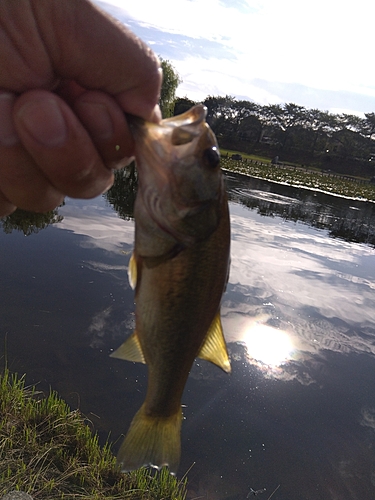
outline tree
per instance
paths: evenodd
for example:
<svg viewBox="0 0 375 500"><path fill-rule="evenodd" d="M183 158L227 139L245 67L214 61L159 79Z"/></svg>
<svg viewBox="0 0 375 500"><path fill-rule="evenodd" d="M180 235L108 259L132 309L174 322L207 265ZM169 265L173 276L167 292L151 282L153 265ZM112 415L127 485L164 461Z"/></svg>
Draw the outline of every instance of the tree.
<svg viewBox="0 0 375 500"><path fill-rule="evenodd" d="M369 146L369 140L361 133L364 129L365 120L355 115L354 115L344 113L337 116L337 121L340 129L335 133L333 138L336 142L335 149L338 154L344 158L355 157L363 159L370 155Z"/></svg>
<svg viewBox="0 0 375 500"><path fill-rule="evenodd" d="M335 123L333 123L332 115L327 111L321 111L315 108L307 111L306 129L309 133L308 137L310 138L309 143L305 146L313 158L316 150L320 150L321 153L326 150L329 136L335 128Z"/></svg>
<svg viewBox="0 0 375 500"><path fill-rule="evenodd" d="M134 206L137 192L138 182L138 177L134 161L128 167L114 172L115 177L113 186L104 194L105 197L122 219L127 220L134 218Z"/></svg>
<svg viewBox="0 0 375 500"><path fill-rule="evenodd" d="M365 131L366 131L365 135L367 135L370 139L374 138L372 137L375 133L375 113L365 113Z"/></svg>
<svg viewBox="0 0 375 500"><path fill-rule="evenodd" d="M236 114L235 121L236 119L236 132L238 137L242 140L255 143L259 141L262 131L262 125L259 116L259 107L256 103L244 100L239 100L234 103L234 107Z"/></svg>
<svg viewBox="0 0 375 500"><path fill-rule="evenodd" d="M218 137L223 136L228 140L235 138L237 129L237 113L235 107L236 100L233 96L226 95L225 97L217 96L208 96L203 103L207 108L207 122Z"/></svg>
<svg viewBox="0 0 375 500"><path fill-rule="evenodd" d="M183 113L187 111L192 107L197 104L196 102L191 100L185 96L186 97L180 98L176 98L174 108L174 113L173 113L175 116Z"/></svg>
<svg viewBox="0 0 375 500"><path fill-rule="evenodd" d="M26 236L30 236L31 234L35 234L52 224L61 223L64 217L58 214L58 208L54 209L54 210L43 213L37 213L19 209L4 218L0 220L0 226L6 234L9 234L16 230L22 232Z"/></svg>
<svg viewBox="0 0 375 500"><path fill-rule="evenodd" d="M171 117L173 114L176 97L176 90L178 86L182 81L179 76L175 69L169 61L163 59L159 56L161 62L161 66L163 73L163 79L160 98L159 103L161 109L162 115L165 118Z"/></svg>

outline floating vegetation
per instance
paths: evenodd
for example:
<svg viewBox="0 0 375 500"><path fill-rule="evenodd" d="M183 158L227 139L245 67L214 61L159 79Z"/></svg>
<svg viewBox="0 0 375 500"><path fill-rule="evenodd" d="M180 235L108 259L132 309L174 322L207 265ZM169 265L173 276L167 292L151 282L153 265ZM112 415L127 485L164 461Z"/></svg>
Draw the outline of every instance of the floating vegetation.
<svg viewBox="0 0 375 500"><path fill-rule="evenodd" d="M167 469L156 471L145 468L126 474L121 473L116 466L116 461L108 444L103 447L99 447L97 435L93 435L85 419L79 411L71 411L67 405L54 391L46 398L33 387L26 389L24 378L13 375L6 369L0 379L0 497L14 490L21 490L39 499L67 500L88 498L95 500L135 499L140 500L186 500L186 477L180 481L169 474Z"/></svg>
<svg viewBox="0 0 375 500"><path fill-rule="evenodd" d="M352 199L375 202L375 185L368 182L344 177L322 172L317 172L296 167L283 166L279 166L248 160L234 160L224 156L221 160L222 169L271 181L282 184L309 189L347 198Z"/></svg>

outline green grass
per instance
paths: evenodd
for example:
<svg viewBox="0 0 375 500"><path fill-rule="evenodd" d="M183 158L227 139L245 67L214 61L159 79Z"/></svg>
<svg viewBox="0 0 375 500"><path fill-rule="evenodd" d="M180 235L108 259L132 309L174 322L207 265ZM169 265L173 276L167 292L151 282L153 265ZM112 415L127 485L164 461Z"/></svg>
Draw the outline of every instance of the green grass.
<svg viewBox="0 0 375 500"><path fill-rule="evenodd" d="M85 419L79 411L71 411L67 405L55 392L51 392L48 397L43 397L34 387L26 388L24 378L10 373L6 368L0 379L0 497L14 490L24 491L38 499L58 500L85 499L99 500L104 499L186 500L186 477L179 481L165 469L158 471L143 468L125 475L117 469L115 458L108 444L103 447L99 446L97 435L93 435Z"/></svg>
<svg viewBox="0 0 375 500"><path fill-rule="evenodd" d="M221 165L223 169L251 176L297 187L301 187L349 198L375 202L375 185L365 182L364 183L358 182L354 179L346 179L342 177L333 175L326 175L320 172L287 166L280 167L271 165L269 161L266 163L259 160L248 161L243 155L243 160L233 160L224 155L221 159ZM253 162L258 161L258 164Z"/></svg>

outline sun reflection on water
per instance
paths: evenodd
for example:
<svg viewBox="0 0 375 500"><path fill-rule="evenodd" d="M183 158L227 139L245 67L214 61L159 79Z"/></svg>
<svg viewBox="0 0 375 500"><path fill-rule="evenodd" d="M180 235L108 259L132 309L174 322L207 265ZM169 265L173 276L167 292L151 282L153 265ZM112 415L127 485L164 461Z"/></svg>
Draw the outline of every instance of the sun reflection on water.
<svg viewBox="0 0 375 500"><path fill-rule="evenodd" d="M262 323L257 322L245 331L241 341L246 347L249 358L268 366L271 368L276 368L292 358L295 349L288 333L282 330L277 329Z"/></svg>

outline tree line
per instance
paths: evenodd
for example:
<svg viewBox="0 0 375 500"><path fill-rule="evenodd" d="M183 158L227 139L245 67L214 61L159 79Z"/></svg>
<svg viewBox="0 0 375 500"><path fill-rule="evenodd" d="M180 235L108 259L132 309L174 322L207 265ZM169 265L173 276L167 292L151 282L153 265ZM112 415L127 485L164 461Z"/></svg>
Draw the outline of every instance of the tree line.
<svg viewBox="0 0 375 500"><path fill-rule="evenodd" d="M202 102L207 108L207 121L217 136L220 147L266 156L270 158L279 157L280 161L314 166L347 174L362 175L372 177L375 173L375 113L366 113L364 118L347 113L336 114L316 109L309 109L293 103L261 105L251 101L239 100L234 97L209 96ZM197 103L185 97L174 100L174 115L182 113Z"/></svg>
<svg viewBox="0 0 375 500"><path fill-rule="evenodd" d="M271 158L276 158L285 163L291 162L307 166L313 166L349 175L360 175L372 178L375 174L375 112L365 113L364 117L346 113L336 114L314 108L310 109L293 103L261 105L251 101L237 99L229 95L223 96L209 96L202 102L207 108L207 121L217 136L220 147ZM163 117L168 117L182 113L198 103L186 97L180 98L176 97L177 87L182 81L171 63L159 56L163 72L163 79L160 102Z"/></svg>

